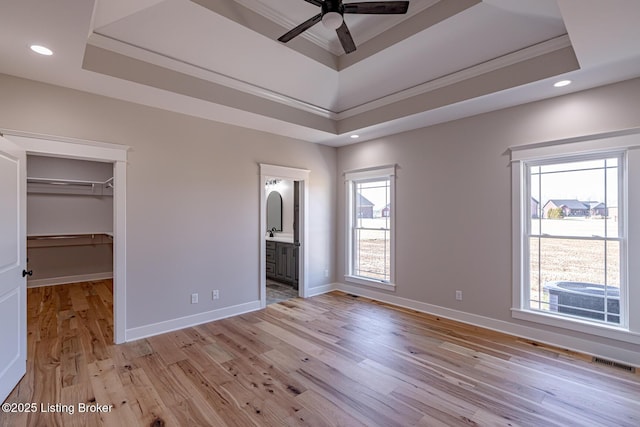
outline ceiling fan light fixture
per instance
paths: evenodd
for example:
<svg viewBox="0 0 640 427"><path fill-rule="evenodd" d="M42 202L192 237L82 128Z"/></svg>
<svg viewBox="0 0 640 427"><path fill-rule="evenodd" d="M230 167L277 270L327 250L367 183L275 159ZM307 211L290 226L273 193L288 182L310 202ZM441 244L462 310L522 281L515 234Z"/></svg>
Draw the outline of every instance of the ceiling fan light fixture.
<svg viewBox="0 0 640 427"><path fill-rule="evenodd" d="M343 16L337 12L332 11L325 13L322 17L322 23L325 28L332 30L336 30L342 25L343 21Z"/></svg>

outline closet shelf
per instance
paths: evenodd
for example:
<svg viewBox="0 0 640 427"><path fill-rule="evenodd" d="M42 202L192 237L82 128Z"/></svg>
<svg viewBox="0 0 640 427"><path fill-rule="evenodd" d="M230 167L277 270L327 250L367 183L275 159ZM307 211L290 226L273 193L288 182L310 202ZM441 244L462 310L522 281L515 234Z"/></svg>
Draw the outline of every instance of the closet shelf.
<svg viewBox="0 0 640 427"><path fill-rule="evenodd" d="M27 193L45 193L66 194L81 195L104 196L113 196L114 181L113 177L105 181L78 180L37 177L27 177Z"/></svg>
<svg viewBox="0 0 640 427"><path fill-rule="evenodd" d="M35 235L27 236L27 248L53 247L68 246L80 246L104 244L113 244L113 236L109 233L87 233L85 234L68 234L46 235Z"/></svg>

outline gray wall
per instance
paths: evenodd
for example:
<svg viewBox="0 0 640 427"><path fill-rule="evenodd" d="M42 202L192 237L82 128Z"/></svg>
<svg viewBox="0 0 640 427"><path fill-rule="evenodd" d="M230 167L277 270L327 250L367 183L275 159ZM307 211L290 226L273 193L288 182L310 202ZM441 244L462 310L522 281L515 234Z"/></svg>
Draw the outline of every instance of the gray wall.
<svg viewBox="0 0 640 427"><path fill-rule="evenodd" d="M128 172L127 329L257 299L259 276L259 162L310 169L310 286L316 287L342 278L344 271L344 191L341 174L345 170L397 163L397 296L506 322L519 323L511 318L511 195L508 147L640 126L640 79L447 123L372 141L336 149L218 123L7 76L0 76L0 127L130 145ZM191 306L188 294L195 292L210 296L210 289L221 289L221 298L214 307L210 301ZM581 337L636 351L640 347L585 335ZM453 290L463 290L464 300L456 303ZM568 334L563 330L528 324L539 329ZM323 276L328 267L330 278Z"/></svg>
<svg viewBox="0 0 640 427"><path fill-rule="evenodd" d="M354 169L397 163L398 167L396 185L396 296L508 322L521 323L511 318L512 268L510 146L527 144L636 127L640 127L640 78L630 81L434 126L341 148L338 152L338 173ZM345 272L345 204L344 185L338 185L337 276L340 281ZM588 339L597 339L609 344L640 351L640 346L586 336L581 337ZM534 327L566 334L568 331L529 324ZM455 290L463 290L464 301L455 301Z"/></svg>
<svg viewBox="0 0 640 427"><path fill-rule="evenodd" d="M310 255L309 287L329 284L332 276L325 278L324 269L334 272L336 164L336 149L200 119L0 74L0 127L38 133L117 143L131 146L127 172L127 329L257 300L259 292L259 245L263 236L259 236L259 162L310 169L309 251ZM191 292L200 292L200 304L190 305ZM210 298L212 289L220 289L220 299L214 302Z"/></svg>

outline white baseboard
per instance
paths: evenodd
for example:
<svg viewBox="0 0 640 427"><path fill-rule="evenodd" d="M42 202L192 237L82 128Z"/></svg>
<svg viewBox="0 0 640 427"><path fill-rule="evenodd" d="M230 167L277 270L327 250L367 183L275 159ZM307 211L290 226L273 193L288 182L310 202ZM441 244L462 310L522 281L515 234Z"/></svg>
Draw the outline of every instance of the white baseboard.
<svg viewBox="0 0 640 427"><path fill-rule="evenodd" d="M125 333L125 342L134 341L140 339L206 323L258 310L261 308L259 300L251 302L237 305L187 316L138 327L127 329Z"/></svg>
<svg viewBox="0 0 640 427"><path fill-rule="evenodd" d="M638 367L640 363L640 353L609 345L567 335L494 319L417 301L364 288L341 283L334 283L333 289L402 307L460 322L516 336L546 344L578 352L602 357L611 360Z"/></svg>
<svg viewBox="0 0 640 427"><path fill-rule="evenodd" d="M103 272L101 273L95 273L82 275L64 276L49 278L27 280L27 287L31 288L57 285L93 281L109 279L113 278L113 272Z"/></svg>
<svg viewBox="0 0 640 427"><path fill-rule="evenodd" d="M336 286L339 284L335 283L331 283L329 284L315 287L308 289L306 297L311 297L327 293L337 289Z"/></svg>

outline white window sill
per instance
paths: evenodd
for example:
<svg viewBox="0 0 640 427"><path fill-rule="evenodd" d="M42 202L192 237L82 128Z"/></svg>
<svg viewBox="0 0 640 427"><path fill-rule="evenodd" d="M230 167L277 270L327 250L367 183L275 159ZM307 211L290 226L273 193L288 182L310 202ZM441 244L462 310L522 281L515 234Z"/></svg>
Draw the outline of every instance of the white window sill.
<svg viewBox="0 0 640 427"><path fill-rule="evenodd" d="M512 308L512 317L518 319L547 325L584 333L635 344L640 344L640 334L621 327L603 324L598 324L583 320L530 310Z"/></svg>
<svg viewBox="0 0 640 427"><path fill-rule="evenodd" d="M395 291L396 285L392 283L389 283L371 279L368 279L361 277L349 275L344 275L345 281L357 284L366 286L385 290L390 291Z"/></svg>

